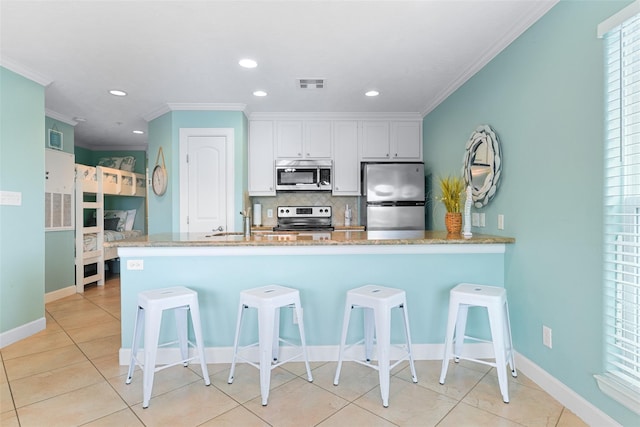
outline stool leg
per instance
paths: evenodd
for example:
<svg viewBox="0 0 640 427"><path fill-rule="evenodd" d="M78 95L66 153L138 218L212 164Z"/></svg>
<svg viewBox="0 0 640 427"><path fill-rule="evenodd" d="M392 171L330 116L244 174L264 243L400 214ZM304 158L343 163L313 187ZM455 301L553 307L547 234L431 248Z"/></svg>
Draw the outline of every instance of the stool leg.
<svg viewBox="0 0 640 427"><path fill-rule="evenodd" d="M374 313L373 309L369 308L363 307L364 327L364 335L365 357L365 361L370 362L372 358L373 345L375 334L375 326Z"/></svg>
<svg viewBox="0 0 640 427"><path fill-rule="evenodd" d="M378 367L381 394L384 408L388 407L390 375L389 369L390 363L390 309L386 310L377 309L374 314L375 320L375 326L377 339L378 359Z"/></svg>
<svg viewBox="0 0 640 427"><path fill-rule="evenodd" d="M142 407L147 409L151 397L156 364L157 350L160 330L160 326L162 315L162 311L158 311L147 309L145 311L145 322L144 351L143 385L143 402Z"/></svg>
<svg viewBox="0 0 640 427"><path fill-rule="evenodd" d="M349 326L350 319L350 315L353 308L347 298L344 312L342 333L339 350L338 362L336 372L334 379L334 385L337 386L339 382L344 353L344 349L346 344L346 339Z"/></svg>
<svg viewBox="0 0 640 427"><path fill-rule="evenodd" d="M494 354L499 385L503 400L505 403L509 403L508 386L508 382L505 369L506 361L506 352L504 332L504 325L502 324L503 316L502 308L493 306L486 309L488 310L490 326L494 350Z"/></svg>
<svg viewBox="0 0 640 427"><path fill-rule="evenodd" d="M136 314L136 319L134 325L133 338L132 342L131 355L128 373L126 381L126 384L130 384L132 380L133 375L137 361L137 353L139 346L140 341L142 338L142 332L144 328L144 309L138 306Z"/></svg>
<svg viewBox="0 0 640 427"><path fill-rule="evenodd" d="M179 345L183 366L188 366L188 361L189 357L188 352L188 330L187 314L188 306L175 308L174 313L178 338Z"/></svg>
<svg viewBox="0 0 640 427"><path fill-rule="evenodd" d="M458 312L456 322L454 341L454 352L455 362L459 362L459 359L461 355L465 337L469 305L465 304L460 304L458 308Z"/></svg>
<svg viewBox="0 0 640 427"><path fill-rule="evenodd" d="M296 310L296 314L298 319L298 325L301 342L302 350L309 383L313 381L313 379L309 363L308 358L306 343L304 328L303 313L299 300L294 306L294 310Z"/></svg>
<svg viewBox="0 0 640 427"><path fill-rule="evenodd" d="M415 369L414 362L411 345L411 339L409 326L408 315L406 304L402 304L399 308L401 309L404 321L404 325L405 339L406 340L409 359L410 369L412 376L412 381L417 384L418 381Z"/></svg>
<svg viewBox="0 0 640 427"><path fill-rule="evenodd" d="M202 335L201 321L200 317L199 306L198 304L191 304L190 307L191 318L194 332L195 342L201 367L203 378L206 386L209 386L211 384L205 357L203 336Z"/></svg>
<svg viewBox="0 0 640 427"><path fill-rule="evenodd" d="M229 376L228 380L228 384L232 384L234 379L235 368L239 342L239 338L243 316L244 309L248 307L241 303L240 302L238 311L236 331L234 342L234 347L231 367Z"/></svg>
<svg viewBox="0 0 640 427"><path fill-rule="evenodd" d="M456 326L458 305L455 301L450 301L444 345L444 353L441 372L439 383L444 384L448 369L449 361L453 356L453 339Z"/></svg>
<svg viewBox="0 0 640 427"><path fill-rule="evenodd" d="M270 387L271 361L273 350L273 340L275 321L275 312L278 308L269 308L267 309L259 309L259 342L260 364L259 368L260 372L260 383L262 403L263 407L267 405Z"/></svg>
<svg viewBox="0 0 640 427"><path fill-rule="evenodd" d="M510 322L508 307L508 304L505 300L504 309L504 315L505 335L507 341L508 347L508 362L511 370L511 374L513 377L517 377L517 373L516 368L514 351L512 341Z"/></svg>
<svg viewBox="0 0 640 427"><path fill-rule="evenodd" d="M272 358L273 362L277 362L279 358L280 339L279 335L280 327L280 317L281 309L276 307L274 314L274 332L273 337L272 354Z"/></svg>

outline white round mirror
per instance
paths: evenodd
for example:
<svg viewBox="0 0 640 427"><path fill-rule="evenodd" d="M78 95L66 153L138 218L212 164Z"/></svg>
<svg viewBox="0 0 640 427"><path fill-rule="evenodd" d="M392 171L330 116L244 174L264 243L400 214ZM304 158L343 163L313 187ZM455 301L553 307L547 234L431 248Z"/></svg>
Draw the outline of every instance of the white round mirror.
<svg viewBox="0 0 640 427"><path fill-rule="evenodd" d="M486 205L494 196L500 181L502 160L502 156L500 144L494 130L488 125L479 125L471 135L466 146L463 162L463 175L466 186L471 186L472 192L472 200L475 207L480 208Z"/></svg>

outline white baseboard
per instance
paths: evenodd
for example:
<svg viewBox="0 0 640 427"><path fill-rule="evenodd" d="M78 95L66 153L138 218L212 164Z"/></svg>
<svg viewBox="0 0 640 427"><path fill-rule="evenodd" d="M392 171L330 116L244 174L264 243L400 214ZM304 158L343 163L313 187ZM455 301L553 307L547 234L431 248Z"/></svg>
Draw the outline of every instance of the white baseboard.
<svg viewBox="0 0 640 427"><path fill-rule="evenodd" d="M568 387L544 370L522 355L516 353L516 366L518 371L520 371L532 380L546 392L563 405L574 413L590 426L620 426L620 424Z"/></svg>
<svg viewBox="0 0 640 427"><path fill-rule="evenodd" d="M45 304L49 303L68 296L72 295L76 293L76 287L73 285L55 291L49 292L45 294Z"/></svg>
<svg viewBox="0 0 640 427"><path fill-rule="evenodd" d="M31 322L25 324L13 329L0 334L0 348L3 348L18 341L28 337L32 335L45 329L46 327L46 320L44 316Z"/></svg>

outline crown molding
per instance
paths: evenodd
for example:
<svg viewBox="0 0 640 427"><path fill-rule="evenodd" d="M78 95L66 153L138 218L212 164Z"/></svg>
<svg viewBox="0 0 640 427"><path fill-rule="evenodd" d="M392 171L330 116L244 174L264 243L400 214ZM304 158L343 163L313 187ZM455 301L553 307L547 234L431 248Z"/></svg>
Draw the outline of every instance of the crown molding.
<svg viewBox="0 0 640 427"><path fill-rule="evenodd" d="M170 111L240 111L244 112L246 108L246 104L238 103L230 103L226 104L222 103L168 103L163 105L143 116L144 119L148 122Z"/></svg>
<svg viewBox="0 0 640 427"><path fill-rule="evenodd" d="M56 112L52 110L45 108L45 115L51 118L62 122L68 124L72 126L77 126L78 122L67 116Z"/></svg>
<svg viewBox="0 0 640 427"><path fill-rule="evenodd" d="M45 75L31 69L12 59L11 59L4 56L0 58L0 66L1 66L11 71L37 83L45 87L49 86L53 81L53 79Z"/></svg>
<svg viewBox="0 0 640 427"><path fill-rule="evenodd" d="M422 120L423 116L418 112L327 112L255 112L248 115L249 120L412 120Z"/></svg>
<svg viewBox="0 0 640 427"><path fill-rule="evenodd" d="M455 80L441 91L421 112L423 117L430 113L441 103L458 89L512 43L537 21L559 2L559 0L546 0L535 2L535 5L530 12L512 27L509 30L501 40L488 48L481 56L478 61L466 70Z"/></svg>

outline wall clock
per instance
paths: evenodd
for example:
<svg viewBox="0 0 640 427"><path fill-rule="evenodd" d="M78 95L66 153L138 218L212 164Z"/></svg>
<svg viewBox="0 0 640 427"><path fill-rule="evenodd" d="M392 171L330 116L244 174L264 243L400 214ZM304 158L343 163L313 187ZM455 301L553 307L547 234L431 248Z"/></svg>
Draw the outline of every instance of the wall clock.
<svg viewBox="0 0 640 427"><path fill-rule="evenodd" d="M151 182L153 191L156 195L161 196L166 192L168 181L168 174L166 168L164 156L163 151L161 146L159 149L158 156L156 161L156 165L153 170L152 175L152 182ZM159 163L160 157L162 157L162 164Z"/></svg>

